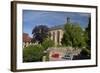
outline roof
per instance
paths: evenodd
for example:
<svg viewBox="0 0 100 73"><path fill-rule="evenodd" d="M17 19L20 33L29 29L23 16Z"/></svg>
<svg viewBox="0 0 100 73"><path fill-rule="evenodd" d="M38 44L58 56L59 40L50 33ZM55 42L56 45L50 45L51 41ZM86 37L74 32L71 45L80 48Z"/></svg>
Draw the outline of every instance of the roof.
<svg viewBox="0 0 100 73"><path fill-rule="evenodd" d="M23 42L31 42L31 38L32 39L27 33L23 33Z"/></svg>
<svg viewBox="0 0 100 73"><path fill-rule="evenodd" d="M49 29L49 30L53 30L62 29L64 28L64 25L56 25L58 26L54 26L50 28Z"/></svg>

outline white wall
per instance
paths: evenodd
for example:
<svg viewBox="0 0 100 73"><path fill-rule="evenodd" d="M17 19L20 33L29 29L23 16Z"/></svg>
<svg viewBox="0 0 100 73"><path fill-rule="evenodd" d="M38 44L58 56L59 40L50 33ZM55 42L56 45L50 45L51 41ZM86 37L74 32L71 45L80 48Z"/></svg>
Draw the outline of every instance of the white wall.
<svg viewBox="0 0 100 73"><path fill-rule="evenodd" d="M12 73L10 70L10 28L11 30L10 25L10 7L11 9L10 5L10 1L12 0L0 0L0 73ZM69 69L56 70L52 70L48 71L50 70L42 71L35 71L34 73L42 73L40 72L47 73L85 73L89 72L92 73L99 73L100 71L100 64L98 67L86 68ZM29 0L32 1L47 2L62 3L73 4L77 4L92 5L99 5L99 7L100 7L99 3L100 4L99 0ZM98 38L99 36L98 40L98 43L100 43L100 33L98 33ZM98 45L99 48L98 49L99 54L98 55L100 56L100 46ZM32 71L28 72L25 73L32 73L34 72ZM97 59L99 59L99 65L100 63L100 57ZM100 26L100 25L98 25L98 29ZM98 14L99 13L100 13L100 11L100 10L99 10ZM100 17L97 18L99 19L98 20L100 19ZM99 24L100 22L99 20L99 23L97 24ZM99 30L100 32L100 29L97 30ZM97 15L100 16L100 15L100 14L99 15ZM18 73L20 73L19 71ZM23 73L22 71L21 73Z"/></svg>

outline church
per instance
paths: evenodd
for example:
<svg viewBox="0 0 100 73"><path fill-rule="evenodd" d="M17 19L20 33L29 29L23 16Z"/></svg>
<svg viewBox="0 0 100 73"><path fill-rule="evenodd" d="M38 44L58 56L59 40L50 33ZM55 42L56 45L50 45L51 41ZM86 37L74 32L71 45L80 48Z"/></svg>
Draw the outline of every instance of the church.
<svg viewBox="0 0 100 73"><path fill-rule="evenodd" d="M60 25L57 25L50 28L49 29L50 39L54 41L54 45L57 46L57 45L61 45L61 41L63 37L64 31L64 24ZM27 34L29 33L23 33L23 47L26 47L30 45L31 43L32 38ZM68 16L66 23L70 23L70 18Z"/></svg>
<svg viewBox="0 0 100 73"><path fill-rule="evenodd" d="M61 45L61 41L63 37L64 31L64 24L62 25L58 25L50 28L49 31L50 36L51 40L53 40L55 44L55 47L57 45ZM70 18L68 16L67 21L67 23L70 23Z"/></svg>

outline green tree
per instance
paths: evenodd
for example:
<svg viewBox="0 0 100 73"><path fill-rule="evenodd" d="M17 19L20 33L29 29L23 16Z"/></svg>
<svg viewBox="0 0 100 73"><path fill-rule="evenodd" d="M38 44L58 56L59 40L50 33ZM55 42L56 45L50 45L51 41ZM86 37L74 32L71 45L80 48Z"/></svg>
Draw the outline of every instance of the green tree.
<svg viewBox="0 0 100 73"><path fill-rule="evenodd" d="M23 51L23 62L33 62L42 61L43 53L44 49L41 45L37 44L39 45L33 45L35 46L32 45L24 48Z"/></svg>
<svg viewBox="0 0 100 73"><path fill-rule="evenodd" d="M62 44L62 45L74 47L76 48L77 47L84 47L86 45L84 36L84 32L82 28L81 28L79 24L77 24L67 23L66 25L65 23L64 30L64 34L61 42Z"/></svg>
<svg viewBox="0 0 100 73"><path fill-rule="evenodd" d="M87 45L87 48L90 49L91 47L91 17L90 15L88 20L89 20L88 26L85 30L86 35L87 37L86 41Z"/></svg>
<svg viewBox="0 0 100 73"><path fill-rule="evenodd" d="M53 47L54 46L54 42L49 38L47 38L43 41L42 45L45 49L45 50L49 48L47 47Z"/></svg>
<svg viewBox="0 0 100 73"><path fill-rule="evenodd" d="M44 39L48 37L48 27L44 25L38 25L40 26L36 26L32 31L33 36L33 40L38 41L40 43L41 43L45 40Z"/></svg>

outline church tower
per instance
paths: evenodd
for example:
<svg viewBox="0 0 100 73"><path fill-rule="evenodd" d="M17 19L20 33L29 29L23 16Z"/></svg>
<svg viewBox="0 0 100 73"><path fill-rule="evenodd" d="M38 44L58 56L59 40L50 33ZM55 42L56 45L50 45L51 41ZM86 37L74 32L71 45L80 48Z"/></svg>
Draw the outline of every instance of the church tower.
<svg viewBox="0 0 100 73"><path fill-rule="evenodd" d="M70 23L70 17L67 17L67 23Z"/></svg>

